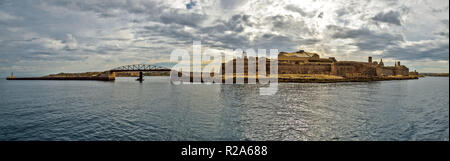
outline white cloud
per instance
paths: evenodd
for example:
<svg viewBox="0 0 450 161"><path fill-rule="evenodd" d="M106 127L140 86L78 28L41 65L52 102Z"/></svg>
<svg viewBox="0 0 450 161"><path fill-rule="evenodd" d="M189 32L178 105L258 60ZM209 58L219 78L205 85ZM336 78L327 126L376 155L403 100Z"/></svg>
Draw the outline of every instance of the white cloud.
<svg viewBox="0 0 450 161"><path fill-rule="evenodd" d="M65 45L65 49L69 50L73 50L77 49L78 45L78 43L75 37L71 34L67 34L67 39L63 42Z"/></svg>
<svg viewBox="0 0 450 161"><path fill-rule="evenodd" d="M37 42L39 43L43 46L49 49L58 50L60 50L67 46L60 40L57 40L49 38L41 38L33 42Z"/></svg>

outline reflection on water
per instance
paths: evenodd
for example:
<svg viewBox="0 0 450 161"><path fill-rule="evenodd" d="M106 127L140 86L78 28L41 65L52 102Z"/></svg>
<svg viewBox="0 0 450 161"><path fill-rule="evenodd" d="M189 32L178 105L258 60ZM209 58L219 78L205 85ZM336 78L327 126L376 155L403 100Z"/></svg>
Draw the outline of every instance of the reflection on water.
<svg viewBox="0 0 450 161"><path fill-rule="evenodd" d="M428 77L419 80L389 81L364 83L284 84L279 84L277 94L270 96L259 96L259 85L170 85L168 77L147 77L141 85L132 78L120 78L113 82L81 81L12 81L0 80L0 140L449 140L449 79Z"/></svg>

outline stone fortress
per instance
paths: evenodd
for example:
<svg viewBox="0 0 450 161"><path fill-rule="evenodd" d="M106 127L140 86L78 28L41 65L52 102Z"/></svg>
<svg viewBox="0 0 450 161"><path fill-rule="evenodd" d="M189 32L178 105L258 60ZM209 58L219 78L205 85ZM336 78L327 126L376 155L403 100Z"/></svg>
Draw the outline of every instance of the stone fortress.
<svg viewBox="0 0 450 161"><path fill-rule="evenodd" d="M416 71L412 72L405 66L400 64L400 61L396 62L394 66L385 66L382 58L379 63L372 60L372 57L369 57L367 62L347 61L337 61L334 57L322 58L316 53L305 52L303 49L298 51L289 53L285 52L280 52L277 59L278 63L278 76L279 80L282 79L287 82L335 82L333 81L319 81L322 80L328 80L332 79L338 81L364 81L381 80L404 79L417 79L418 75ZM245 56L242 58L236 58L231 61L225 63L232 63L233 69L233 74L236 74L236 62L243 61L244 63L244 74L249 76L248 63L258 63L258 58L252 58ZM270 74L270 61L274 60L266 59L266 73ZM225 66L228 65L222 62L221 72L223 76L225 72ZM318 81L301 81L305 78L309 79L320 80ZM258 72L258 69L249 71L254 71Z"/></svg>

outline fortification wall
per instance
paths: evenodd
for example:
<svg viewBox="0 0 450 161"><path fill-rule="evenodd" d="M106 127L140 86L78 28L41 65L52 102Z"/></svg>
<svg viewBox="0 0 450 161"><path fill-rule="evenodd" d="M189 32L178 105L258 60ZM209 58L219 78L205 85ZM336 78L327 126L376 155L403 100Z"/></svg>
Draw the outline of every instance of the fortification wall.
<svg viewBox="0 0 450 161"><path fill-rule="evenodd" d="M314 63L294 64L288 64L280 63L279 62L278 67L279 74L330 74L331 70L331 64L329 63Z"/></svg>
<svg viewBox="0 0 450 161"><path fill-rule="evenodd" d="M407 67L403 66L397 66L394 71L395 76L396 75L400 75L407 76L409 75L409 69Z"/></svg>
<svg viewBox="0 0 450 161"><path fill-rule="evenodd" d="M403 66L397 66L395 67L377 67L377 75L380 76L394 76L396 75L409 76L409 69Z"/></svg>
<svg viewBox="0 0 450 161"><path fill-rule="evenodd" d="M377 70L377 75L380 76L386 76L395 75L394 70L395 70L394 68L396 67L378 67Z"/></svg>
<svg viewBox="0 0 450 161"><path fill-rule="evenodd" d="M377 71L376 66L373 65L368 63L356 62L337 62L332 64L331 68L331 74L334 75L350 78L357 77L376 77L377 75Z"/></svg>

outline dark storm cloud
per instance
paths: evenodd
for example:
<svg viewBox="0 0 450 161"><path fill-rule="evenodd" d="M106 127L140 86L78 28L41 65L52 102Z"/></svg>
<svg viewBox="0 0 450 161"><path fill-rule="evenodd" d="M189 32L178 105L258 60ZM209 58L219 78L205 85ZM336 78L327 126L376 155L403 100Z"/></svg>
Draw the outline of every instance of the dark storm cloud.
<svg viewBox="0 0 450 161"><path fill-rule="evenodd" d="M384 57L392 58L400 60L417 60L430 59L434 61L448 61L449 59L449 43L440 41L441 42L427 42L410 45L404 47L398 46L393 46L387 49L384 53Z"/></svg>
<svg viewBox="0 0 450 161"><path fill-rule="evenodd" d="M277 16L273 16L266 18L266 21L271 23L272 24L274 29L281 28L279 29L284 29L290 26L289 22L296 22L291 20L293 20L293 18L292 16L288 16L276 15Z"/></svg>
<svg viewBox="0 0 450 161"><path fill-rule="evenodd" d="M362 51L373 51L378 50L383 51L383 57L396 59L399 60L417 60L430 59L435 61L440 60L449 60L449 46L448 41L443 40L437 41L426 41L418 43L411 43L409 44L405 42L404 38L400 35L376 32L368 29L363 28L359 29L353 29L345 28L334 26L328 26L328 29L333 32L332 38L339 39L351 39L355 41L350 45L355 45Z"/></svg>
<svg viewBox="0 0 450 161"><path fill-rule="evenodd" d="M375 21L382 22L396 25L401 26L400 13L396 11L391 11L387 12L381 12L376 15L372 18Z"/></svg>
<svg viewBox="0 0 450 161"><path fill-rule="evenodd" d="M378 32L373 31L365 28L357 29L353 29L334 26L331 25L327 27L330 32L332 33L331 37L337 39L353 39L354 41L353 45L357 46L360 50L367 51L383 50L387 47L394 45L398 45L400 43L404 41L403 37L400 35Z"/></svg>
<svg viewBox="0 0 450 161"><path fill-rule="evenodd" d="M248 35L242 35L245 28L255 25L249 21L250 15L237 15L232 15L229 19L225 20L218 20L214 22L214 25L200 28L197 28L195 35L197 35L195 38L198 40L202 40L203 44L212 47L216 47L224 49L226 48L230 49L241 48L250 46L250 41Z"/></svg>
<svg viewBox="0 0 450 161"><path fill-rule="evenodd" d="M142 31L139 31L136 33L140 35L138 36L147 37L162 36L176 39L177 41L173 42L178 43L185 42L185 44L188 44L189 40L190 42L194 39L194 35L192 33L184 31L184 27L182 25L174 24L168 24L166 25L159 25L145 26ZM172 43L171 41L166 41L166 43Z"/></svg>
<svg viewBox="0 0 450 161"><path fill-rule="evenodd" d="M229 19L223 20L218 20L213 23L214 25L203 27L197 26L193 32L189 32L185 31L183 25L179 24L158 25L150 26L146 26L143 31L139 32L139 34L146 37L158 35L172 38L180 40L176 42L185 45L190 45L193 40L200 40L204 46L222 49L235 49L240 48L244 49L249 48L265 48L269 47L273 48L292 49L296 45L292 39L286 36L267 34L256 36L253 41L251 41L249 35L243 34L245 28L255 25L249 20L251 16L240 14L231 16ZM304 41L308 43L312 41Z"/></svg>
<svg viewBox="0 0 450 161"><path fill-rule="evenodd" d="M230 19L223 21L225 20L219 20L214 22L214 25L206 27L200 28L198 29L199 33L210 34L218 34L216 33L222 34L226 31L230 31L234 33L241 33L244 29L246 26L250 26L254 25L250 22L249 21L249 15L234 15Z"/></svg>
<svg viewBox="0 0 450 161"><path fill-rule="evenodd" d="M200 14L194 13L187 13L183 11L179 10L169 10L160 15L161 22L162 22L166 24L172 24L172 23L189 26L191 27L195 27L199 26L199 24L203 22L207 17L208 16Z"/></svg>

